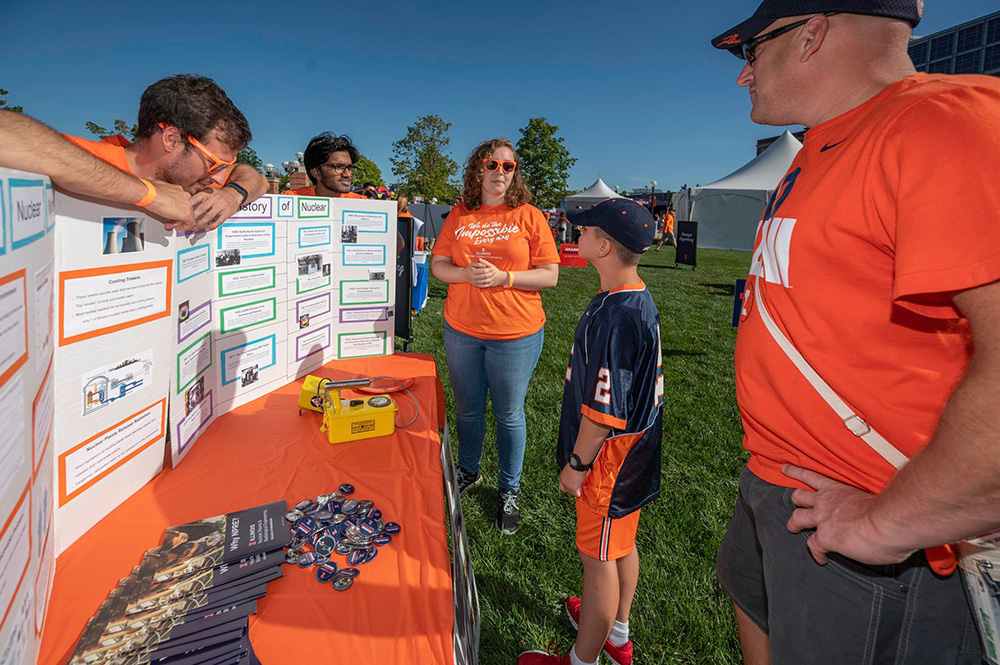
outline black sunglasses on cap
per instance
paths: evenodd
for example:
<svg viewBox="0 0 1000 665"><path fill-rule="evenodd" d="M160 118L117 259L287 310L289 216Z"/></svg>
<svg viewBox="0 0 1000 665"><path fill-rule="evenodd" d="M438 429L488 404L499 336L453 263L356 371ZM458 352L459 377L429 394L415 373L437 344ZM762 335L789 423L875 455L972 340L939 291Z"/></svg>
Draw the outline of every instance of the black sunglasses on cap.
<svg viewBox="0 0 1000 665"><path fill-rule="evenodd" d="M772 31L751 39L743 43L738 47L731 50L738 56L742 58L752 66L756 58L755 52L757 48L761 43L775 38L807 23L816 16L810 17L776 29ZM831 16L840 12L824 12L822 16Z"/></svg>

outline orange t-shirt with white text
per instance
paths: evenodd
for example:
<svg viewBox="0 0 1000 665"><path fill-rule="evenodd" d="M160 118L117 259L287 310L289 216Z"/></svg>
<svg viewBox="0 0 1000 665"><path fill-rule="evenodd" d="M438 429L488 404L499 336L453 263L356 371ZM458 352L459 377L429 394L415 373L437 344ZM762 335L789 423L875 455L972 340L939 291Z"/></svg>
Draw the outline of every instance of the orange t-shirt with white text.
<svg viewBox="0 0 1000 665"><path fill-rule="evenodd" d="M481 207L473 212L461 205L453 207L444 224L432 252L434 256L450 257L454 265L463 268L478 260L487 261L503 271L526 271L536 266L559 264L559 255L543 214L533 206L524 204L514 208L505 205ZM537 332L544 325L545 317L539 292L518 290L516 280L513 288L502 286L481 289L467 283L449 284L444 313L447 322L456 330L481 339L517 339Z"/></svg>
<svg viewBox="0 0 1000 665"><path fill-rule="evenodd" d="M943 407L965 374L972 351L969 325L951 299L955 293L1000 280L1000 182L992 165L1000 164L1000 79L984 76L947 76L916 74L897 81L863 104L810 130L788 172L775 191L758 228L736 344L736 385L750 470L769 483L790 487L800 486L780 472L782 464L791 463L874 493L883 489L896 470L850 431L776 344L758 314L761 297L781 331L832 389L863 419L909 458L923 448L934 435Z"/></svg>

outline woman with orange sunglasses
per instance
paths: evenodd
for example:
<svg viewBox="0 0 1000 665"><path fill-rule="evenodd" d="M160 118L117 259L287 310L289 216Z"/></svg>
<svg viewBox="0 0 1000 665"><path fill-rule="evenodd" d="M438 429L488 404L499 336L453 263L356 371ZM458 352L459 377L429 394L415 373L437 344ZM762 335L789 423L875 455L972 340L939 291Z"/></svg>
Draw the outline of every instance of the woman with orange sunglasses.
<svg viewBox="0 0 1000 665"><path fill-rule="evenodd" d="M490 393L497 431L499 508L496 526L502 533L513 534L519 527L519 485L526 440L524 401L528 384L542 350L545 316L538 291L557 284L559 256L542 212L529 204L532 196L523 178L512 143L504 139L492 139L481 144L472 152L464 172L464 202L452 208L434 246L431 272L449 285L445 308L444 340L451 384L455 395L459 456L458 482L461 493L483 481L480 466L485 428L487 392Z"/></svg>

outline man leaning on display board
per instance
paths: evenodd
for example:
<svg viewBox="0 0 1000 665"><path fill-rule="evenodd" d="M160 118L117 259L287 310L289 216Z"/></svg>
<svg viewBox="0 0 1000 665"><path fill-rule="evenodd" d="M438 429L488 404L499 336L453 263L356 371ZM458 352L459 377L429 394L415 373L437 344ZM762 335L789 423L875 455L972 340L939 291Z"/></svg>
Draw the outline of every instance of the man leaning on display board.
<svg viewBox="0 0 1000 665"><path fill-rule="evenodd" d="M104 160L143 179L156 178L181 187L191 195L195 229L214 229L239 210L240 206L261 196L268 189L265 177L251 166L236 162L237 154L249 144L252 136L247 120L222 89L210 78L185 73L162 79L146 88L140 100L136 143L130 143L122 136L112 136L96 142L67 135L69 140ZM148 195L156 196L151 187Z"/></svg>

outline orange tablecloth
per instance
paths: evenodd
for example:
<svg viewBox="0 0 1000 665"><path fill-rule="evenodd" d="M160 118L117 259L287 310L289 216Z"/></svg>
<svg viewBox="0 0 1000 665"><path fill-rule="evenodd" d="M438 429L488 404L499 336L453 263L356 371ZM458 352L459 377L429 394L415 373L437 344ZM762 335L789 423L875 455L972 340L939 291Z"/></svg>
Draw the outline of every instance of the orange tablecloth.
<svg viewBox="0 0 1000 665"><path fill-rule="evenodd" d="M353 587L342 593L316 581L312 571L286 565L284 577L269 584L267 596L258 602L258 613L250 618L250 639L263 665L329 662L380 665L423 665L452 663L454 610L437 428L443 417L443 400L432 356L400 353L395 356L332 362L316 374L337 380L357 374L417 379L411 389L421 405L416 423L387 437L331 446L318 430L321 414L306 411L299 417L296 402L302 381L297 381L222 416L211 425L176 469L165 470L64 552L59 558L39 663L65 663L84 626L119 579L127 575L144 551L159 544L165 527L283 499L291 504L333 490L346 481L356 487L355 498L371 498L387 519L401 523L403 531L362 570ZM396 393L398 424L413 418L414 405L406 394Z"/></svg>

